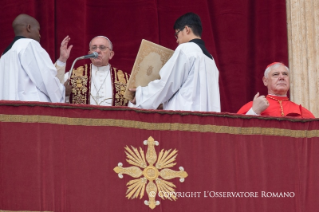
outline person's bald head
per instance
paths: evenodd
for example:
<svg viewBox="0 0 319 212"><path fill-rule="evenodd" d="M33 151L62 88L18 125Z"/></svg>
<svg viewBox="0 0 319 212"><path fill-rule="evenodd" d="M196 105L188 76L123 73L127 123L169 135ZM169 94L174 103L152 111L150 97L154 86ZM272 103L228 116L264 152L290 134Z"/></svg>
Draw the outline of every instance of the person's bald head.
<svg viewBox="0 0 319 212"><path fill-rule="evenodd" d="M14 30L15 36L24 36L24 37L33 39L39 42L41 37L39 32L40 28L39 22L34 18L28 15L24 14L19 14L14 20L12 24L12 26Z"/></svg>

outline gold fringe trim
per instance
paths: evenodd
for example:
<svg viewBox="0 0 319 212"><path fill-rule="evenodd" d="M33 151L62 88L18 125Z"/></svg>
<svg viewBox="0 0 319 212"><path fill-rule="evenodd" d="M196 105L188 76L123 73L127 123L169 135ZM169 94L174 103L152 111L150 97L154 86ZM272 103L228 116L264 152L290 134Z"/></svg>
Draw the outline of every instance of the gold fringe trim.
<svg viewBox="0 0 319 212"><path fill-rule="evenodd" d="M115 119L102 119L80 118L73 118L54 116L32 115L14 115L0 114L0 122L30 123L40 123L59 124L64 125L87 126L104 126L117 127L138 129L147 130L172 131L204 132L217 133L221 133L239 135L258 135L281 136L297 138L308 138L319 137L319 130L295 130L275 128L249 127L233 127L229 126L207 125L193 124L171 123L153 123L129 120Z"/></svg>
<svg viewBox="0 0 319 212"><path fill-rule="evenodd" d="M26 210L22 211L18 211L6 210L0 210L0 212L54 212L52 211L24 211Z"/></svg>

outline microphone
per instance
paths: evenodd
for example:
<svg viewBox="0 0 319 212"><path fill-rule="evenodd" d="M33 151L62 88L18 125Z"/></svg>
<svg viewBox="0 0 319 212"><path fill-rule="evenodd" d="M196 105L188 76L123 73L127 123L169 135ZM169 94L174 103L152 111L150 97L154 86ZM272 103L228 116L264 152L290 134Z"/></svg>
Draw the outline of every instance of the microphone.
<svg viewBox="0 0 319 212"><path fill-rule="evenodd" d="M76 58L73 63L69 72L69 75L68 77L69 81L72 74L73 68L76 62L77 61L83 59L96 58L98 57L98 53L97 52L93 52L92 54L87 55Z"/></svg>
<svg viewBox="0 0 319 212"><path fill-rule="evenodd" d="M95 58L99 57L98 56L98 53L96 52L91 53L93 54L86 55L78 58L79 60L82 59Z"/></svg>

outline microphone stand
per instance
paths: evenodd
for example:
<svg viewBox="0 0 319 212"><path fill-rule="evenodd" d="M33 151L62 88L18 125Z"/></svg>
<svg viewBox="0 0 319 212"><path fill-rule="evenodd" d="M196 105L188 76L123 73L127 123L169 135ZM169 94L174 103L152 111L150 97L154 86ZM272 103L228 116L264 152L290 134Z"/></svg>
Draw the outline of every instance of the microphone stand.
<svg viewBox="0 0 319 212"><path fill-rule="evenodd" d="M73 63L69 72L68 80L69 79L70 80L71 75L72 77L73 68L75 64L78 60L83 59L83 57L79 57L75 59Z"/></svg>

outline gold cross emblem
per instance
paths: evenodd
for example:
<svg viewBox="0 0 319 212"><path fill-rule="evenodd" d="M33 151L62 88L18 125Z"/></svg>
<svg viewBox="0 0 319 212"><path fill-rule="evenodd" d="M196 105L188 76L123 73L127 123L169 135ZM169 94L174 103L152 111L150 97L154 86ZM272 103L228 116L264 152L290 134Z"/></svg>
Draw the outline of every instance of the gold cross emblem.
<svg viewBox="0 0 319 212"><path fill-rule="evenodd" d="M158 159L155 149L155 145L158 146L159 142L154 140L151 136L147 140L144 141L144 145L148 145L147 151L146 155L146 161L145 160L144 152L140 146L139 150L134 147L125 147L127 159L126 161L133 166L125 168L122 163L119 163L117 167L114 168L114 170L122 180L124 174L130 175L134 178L139 178L129 181L127 184L128 188L126 197L129 199L133 199L139 196L141 200L144 196L145 186L149 201L145 200L144 203L153 209L161 203L154 200L158 191L159 194L174 193L175 191L175 185L167 180L175 178L180 178L180 182L184 182L184 179L189 175L185 172L183 167L179 167L179 171L175 171L168 168L177 165L174 162L177 156L177 150L167 150L165 151L162 149L159 154ZM158 195L163 199L176 200L176 195ZM146 162L147 161L149 165L148 166ZM142 168L143 170L139 169Z"/></svg>

